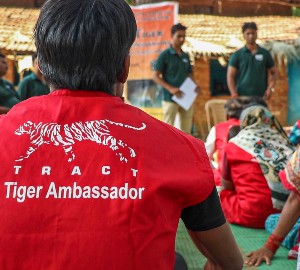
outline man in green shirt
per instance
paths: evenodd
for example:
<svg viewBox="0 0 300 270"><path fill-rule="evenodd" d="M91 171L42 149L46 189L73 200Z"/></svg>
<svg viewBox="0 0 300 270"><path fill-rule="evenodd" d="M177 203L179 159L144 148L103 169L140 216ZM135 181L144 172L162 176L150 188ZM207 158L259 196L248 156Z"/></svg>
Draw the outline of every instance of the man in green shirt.
<svg viewBox="0 0 300 270"><path fill-rule="evenodd" d="M190 62L189 55L182 51L182 46L185 40L186 31L186 27L181 24L175 24L171 29L172 40L169 48L163 51L159 56L154 67L155 71L153 80L162 87L163 93L163 121L171 125L174 125L176 114L179 113L180 129L187 133L191 133L193 114L193 105L187 110L185 110L172 100L172 96L182 97L183 93L179 88L187 77L192 77L192 68Z"/></svg>
<svg viewBox="0 0 300 270"><path fill-rule="evenodd" d="M241 96L260 96L267 100L269 99L274 91L274 87L276 78L276 72L274 62L270 53L270 52L256 44L257 34L257 25L253 22L246 22L242 27L243 36L246 41L246 45L233 54L230 59L227 74L227 83L232 97Z"/></svg>
<svg viewBox="0 0 300 270"><path fill-rule="evenodd" d="M0 53L0 114L2 114L7 113L10 109L12 107L16 104L20 102L20 99L12 84L3 78L6 74L8 69L7 61L5 55L4 55Z"/></svg>
<svg viewBox="0 0 300 270"><path fill-rule="evenodd" d="M18 92L22 100L25 100L31 97L36 96L45 95L50 93L50 89L46 83L44 78L38 67L37 55L35 52L32 56L33 69L33 73L29 75L28 75L21 81L19 85Z"/></svg>

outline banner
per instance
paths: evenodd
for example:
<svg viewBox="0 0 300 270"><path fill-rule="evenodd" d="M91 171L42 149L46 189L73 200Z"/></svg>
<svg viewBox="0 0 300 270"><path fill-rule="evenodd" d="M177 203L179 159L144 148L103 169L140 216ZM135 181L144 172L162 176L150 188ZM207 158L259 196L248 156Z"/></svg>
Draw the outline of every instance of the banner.
<svg viewBox="0 0 300 270"><path fill-rule="evenodd" d="M162 3L150 4L131 7L135 15L137 23L137 32L136 39L130 51L131 59L131 65L129 79L148 79L152 78L152 70L151 66L161 52L168 47L171 39L171 28L177 21L178 7L178 3L172 2L164 2Z"/></svg>
<svg viewBox="0 0 300 270"><path fill-rule="evenodd" d="M177 23L178 7L178 3L174 2L163 2L161 3L149 4L131 7L135 15L137 23L137 32L136 39L130 51L131 61L130 71L127 86L127 98L130 103L135 106L140 107L155 117L160 119L161 109L160 110L150 108L161 108L162 92L152 80L153 75L153 71L152 67L158 56L162 51L169 47L171 39L171 27Z"/></svg>

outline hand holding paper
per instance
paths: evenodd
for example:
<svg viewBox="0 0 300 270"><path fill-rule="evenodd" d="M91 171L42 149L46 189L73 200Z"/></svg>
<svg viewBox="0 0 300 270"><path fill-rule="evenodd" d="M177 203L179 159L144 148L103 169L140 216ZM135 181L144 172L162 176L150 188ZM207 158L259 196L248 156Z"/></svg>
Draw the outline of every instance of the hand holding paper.
<svg viewBox="0 0 300 270"><path fill-rule="evenodd" d="M198 93L194 90L198 87L197 86L193 80L189 77L188 76L179 88L184 94L182 97L172 96L172 100L176 102L179 105L186 110L188 110L192 105Z"/></svg>

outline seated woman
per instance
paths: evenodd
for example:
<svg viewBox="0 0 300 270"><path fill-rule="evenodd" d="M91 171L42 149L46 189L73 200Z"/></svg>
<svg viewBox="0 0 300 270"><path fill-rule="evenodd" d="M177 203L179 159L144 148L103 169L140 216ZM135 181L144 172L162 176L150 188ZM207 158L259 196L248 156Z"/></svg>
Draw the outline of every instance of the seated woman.
<svg viewBox="0 0 300 270"><path fill-rule="evenodd" d="M280 245L280 244L284 243L286 246L291 243L298 242L299 246L299 239L294 232L295 230L299 229L300 207L300 149L298 145L297 151L293 155L290 160L287 164L285 170L280 172L279 175L285 187L291 191L287 201L283 209L278 222L274 230L267 240L263 247L255 251L251 252L246 256L250 257L244 262L248 265L252 265L259 266L264 260L269 265L272 259ZM298 251L297 245L289 251L289 258L293 258L296 259ZM294 239L290 239L293 235Z"/></svg>
<svg viewBox="0 0 300 270"><path fill-rule="evenodd" d="M259 97L238 97L234 98L228 99L224 106L226 112L226 116L227 120L223 122L217 124L211 128L207 137L205 144L206 150L212 164L215 181L217 187L221 186L221 182L220 180L222 171L224 150L225 147L228 142L227 138L228 134L230 128L236 126L240 126L240 120L239 120L242 110L247 106L254 103L262 105L266 107L268 106L263 99Z"/></svg>
<svg viewBox="0 0 300 270"><path fill-rule="evenodd" d="M244 109L240 118L241 130L226 146L223 159L222 184L223 189L220 194L223 210L228 222L254 228L264 228L265 219L271 214L280 212L287 198L289 193L282 185L278 176L278 172L284 169L289 156L293 153L293 146L291 146L286 135L279 124L267 108L259 105L255 105Z"/></svg>

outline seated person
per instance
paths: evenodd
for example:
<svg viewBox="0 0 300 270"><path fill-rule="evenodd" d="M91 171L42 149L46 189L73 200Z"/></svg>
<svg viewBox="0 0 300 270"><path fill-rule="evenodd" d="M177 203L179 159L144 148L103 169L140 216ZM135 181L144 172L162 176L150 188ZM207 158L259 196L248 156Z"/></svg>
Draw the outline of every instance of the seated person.
<svg viewBox="0 0 300 270"><path fill-rule="evenodd" d="M248 227L259 228L264 228L264 224L267 217L271 214L280 212L287 198L289 193L282 185L278 176L278 172L284 168L289 156L293 153L293 148L289 143L287 136L282 130L281 126L267 108L260 105L253 105L243 110L240 118L241 130L226 146L223 159L222 184L223 189L220 194L221 201L224 213L228 221L232 223Z"/></svg>
<svg viewBox="0 0 300 270"><path fill-rule="evenodd" d="M239 126L239 119L241 112L243 109L243 101L239 98L233 98L228 100L225 104L225 108L228 120L224 122L219 123L212 127L207 137L205 144L206 150L209 157L211 161L215 161L213 167L213 169L216 186L221 186L220 177L222 169L222 164L224 149L227 143L227 139L229 130L232 126Z"/></svg>
<svg viewBox="0 0 300 270"><path fill-rule="evenodd" d="M239 126L240 124L239 118L242 111L245 107L251 104L260 104L266 107L268 106L263 99L259 97L254 96L252 97L244 97L234 98L228 99L224 106L226 111L227 121L219 123L212 127L207 137L205 144L206 150L209 157L212 162L214 175L216 186L221 186L220 178L222 171L223 157L224 153L224 149L228 141L228 133L230 128L234 126Z"/></svg>
<svg viewBox="0 0 300 270"><path fill-rule="evenodd" d="M264 260L269 266L271 263L271 261L280 245L281 244L287 245L296 241L299 246L299 234L292 232L299 229L300 207L300 151L299 146L296 151L288 162L286 166L285 170L280 172L279 175L282 182L287 189L291 191L287 201L285 204L279 219L272 233L267 240L263 247L255 251L250 252L247 256L250 257L244 262L248 265L252 265L259 266ZM297 259L298 247L296 246L290 250L289 254L289 258ZM293 234L294 239L290 239Z"/></svg>

